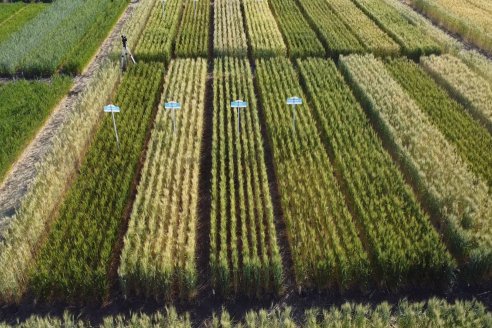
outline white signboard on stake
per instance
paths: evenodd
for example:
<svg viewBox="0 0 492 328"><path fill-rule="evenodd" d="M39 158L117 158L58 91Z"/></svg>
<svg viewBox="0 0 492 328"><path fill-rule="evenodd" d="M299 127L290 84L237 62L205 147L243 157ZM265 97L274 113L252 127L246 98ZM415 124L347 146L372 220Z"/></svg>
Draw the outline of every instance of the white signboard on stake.
<svg viewBox="0 0 492 328"><path fill-rule="evenodd" d="M104 112L119 113L121 109L118 106L111 104L104 106Z"/></svg>
<svg viewBox="0 0 492 328"><path fill-rule="evenodd" d="M177 132L176 131L176 116L175 111L182 108L180 103L175 101L170 101L172 102L167 102L164 104L164 108L170 110L172 110L173 128L173 133Z"/></svg>
<svg viewBox="0 0 492 328"><path fill-rule="evenodd" d="M116 139L118 147L119 147L119 138L118 134L115 120L114 113L120 113L121 109L119 108L121 107L111 104L104 106L104 112L110 112L112 116L113 123Z"/></svg>
<svg viewBox="0 0 492 328"><path fill-rule="evenodd" d="M291 97L287 99L287 105L300 105L304 102L303 101L301 98L297 97Z"/></svg>
<svg viewBox="0 0 492 328"><path fill-rule="evenodd" d="M240 100L236 100L231 102L231 108L236 109L237 113L237 123L238 135L240 132L240 110L241 108L245 108L248 106L248 102Z"/></svg>
<svg viewBox="0 0 492 328"><path fill-rule="evenodd" d="M296 115L296 106L298 105L302 105L303 101L302 98L300 98L295 96L287 99L287 105L291 105L292 107L292 123L293 129L295 129Z"/></svg>

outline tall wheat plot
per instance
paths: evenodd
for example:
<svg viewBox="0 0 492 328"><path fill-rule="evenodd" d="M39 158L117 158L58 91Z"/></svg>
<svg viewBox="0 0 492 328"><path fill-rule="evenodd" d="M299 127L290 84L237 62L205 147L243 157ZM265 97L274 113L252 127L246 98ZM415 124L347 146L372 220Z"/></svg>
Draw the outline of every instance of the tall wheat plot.
<svg viewBox="0 0 492 328"><path fill-rule="evenodd" d="M120 266L118 271L121 284L126 294L135 294L150 297L160 297L171 298L176 291L182 299L195 296L197 279L196 256L196 231L198 219L198 186L204 112L205 87L207 74L207 64L205 59L179 59L172 62L165 81L161 103L174 100L181 103L182 108L176 112L176 131L173 128L171 112L160 108L152 134L147 157L124 244Z"/></svg>
<svg viewBox="0 0 492 328"><path fill-rule="evenodd" d="M248 62L244 60L227 58L215 60L214 77L214 100L212 161L212 203L211 207L210 260L213 287L224 294L243 293L254 296L263 293L280 292L282 280L282 263L277 242L272 203L266 169L263 146L251 73ZM230 108L230 102L237 99L249 101L249 107L240 111L240 130L238 130L236 111Z"/></svg>
<svg viewBox="0 0 492 328"><path fill-rule="evenodd" d="M337 288L342 289L351 288L366 282L371 273L372 269L369 265L368 257L358 236L354 221L349 211L336 179L328 156L319 136L319 132L309 107L305 104L297 109L295 129L293 123L291 109L286 107L285 102L288 97L297 96L304 98L295 70L289 60L284 58L257 61L257 70L261 99L264 111L268 136L272 146L273 159L281 200L282 209L287 228L297 285L301 287L314 288Z"/></svg>

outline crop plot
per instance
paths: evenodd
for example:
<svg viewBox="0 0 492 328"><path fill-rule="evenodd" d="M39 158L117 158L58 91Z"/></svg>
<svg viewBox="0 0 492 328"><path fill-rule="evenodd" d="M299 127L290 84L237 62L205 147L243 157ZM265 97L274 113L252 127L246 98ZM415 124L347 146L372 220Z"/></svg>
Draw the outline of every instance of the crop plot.
<svg viewBox="0 0 492 328"><path fill-rule="evenodd" d="M294 96L303 97L297 74L288 59L279 58L268 60L258 60L257 65L257 73L269 140L272 146L273 158L281 200L281 205L286 223L294 266L297 286L311 288L334 288L347 289L366 283L372 273L367 255L357 234L356 227L334 175L333 168L322 143L310 108L306 104L297 109L296 128L293 128L292 112L285 105L286 98Z"/></svg>
<svg viewBox="0 0 492 328"><path fill-rule="evenodd" d="M387 33L395 39L400 45L405 54L417 57L424 54L441 53L441 47L424 29L417 25L406 17L396 9L383 1L377 0L351 0L359 7L370 17Z"/></svg>
<svg viewBox="0 0 492 328"><path fill-rule="evenodd" d="M121 284L127 295L135 294L150 297L170 299L175 293L183 298L188 298L196 294L197 277L196 250L196 232L198 220L198 187L204 116L205 83L207 74L207 62L203 59L177 59L171 63L165 80L161 103L173 100L180 102L182 108L175 113L177 124L176 132L173 131L172 114L164 109L159 109L149 145L147 156L131 217L118 272Z"/></svg>
<svg viewBox="0 0 492 328"><path fill-rule="evenodd" d="M143 150L146 135L161 83L163 68L163 64L139 64L132 67L125 76L118 90L115 101L122 109L117 121L120 135L120 145L116 144L111 118L106 116L87 154L78 176L61 207L56 221L38 258L38 264L32 273L32 288L37 297L61 299L76 302L95 299L100 300L105 297L109 289L108 271L110 266L114 247L123 217L137 165Z"/></svg>
<svg viewBox="0 0 492 328"><path fill-rule="evenodd" d="M421 110L426 113L434 125L436 125L448 140L455 146L458 153L469 166L469 167L476 175L481 177L487 183L489 188L492 188L492 147L492 136L471 117L462 106L455 101L429 76L420 68L416 64L404 59L400 59L387 62L386 66L394 78L412 97L419 106Z"/></svg>
<svg viewBox="0 0 492 328"><path fill-rule="evenodd" d="M337 169L340 173L356 212L355 217L358 221L367 242L374 268L380 281L388 286L397 287L410 283L426 284L430 286L439 283L445 284L451 281L454 263L427 216L421 210L409 186L405 184L403 177L389 155L384 149L381 142L373 131L362 109L341 76L333 62L320 59L299 60L300 69L313 103L313 107L321 123L323 136L333 153Z"/></svg>
<svg viewBox="0 0 492 328"><path fill-rule="evenodd" d="M275 19L270 9L267 1L247 0L241 0L243 4L246 18L247 30L254 57L286 56L286 47L283 40L282 35L278 27Z"/></svg>
<svg viewBox="0 0 492 328"><path fill-rule="evenodd" d="M47 7L47 5L42 3L34 3L32 4L24 5L10 4L8 5L4 4L0 4L0 43L4 41L8 38L14 33L19 30L28 22L35 17ZM11 15L7 14L12 11Z"/></svg>
<svg viewBox="0 0 492 328"><path fill-rule="evenodd" d="M106 1L90 0L62 0L52 3L49 7L0 45L0 75L9 75L22 74L28 76L49 76L59 69L68 73L80 73L99 46L127 4L125 0Z"/></svg>
<svg viewBox="0 0 492 328"><path fill-rule="evenodd" d="M216 0L214 7L215 16L214 37L214 55L219 56L227 56L246 57L248 48L246 34L244 26L240 0Z"/></svg>
<svg viewBox="0 0 492 328"><path fill-rule="evenodd" d="M20 153L49 115L51 111L56 104L69 89L72 83L70 78L66 77L54 77L52 81L47 83L41 82L31 82L23 80L10 83L6 85L0 86L0 140L2 140L2 147L0 147L0 182L7 171Z"/></svg>
<svg viewBox="0 0 492 328"><path fill-rule="evenodd" d="M422 58L422 65L440 82L449 89L452 94L462 102L471 113L475 117L492 133L492 84L470 69L467 65L457 58L450 55L434 56Z"/></svg>
<svg viewBox="0 0 492 328"><path fill-rule="evenodd" d="M383 134L390 140L400 159L430 203L439 213L442 227L452 251L462 260L469 273L476 276L487 274L492 268L491 222L492 212L492 200L489 195L486 183L475 175L458 155L455 147L446 140L444 136L412 99L391 76L385 68L383 63L372 56L354 56L342 57L342 66L346 74L373 117L379 122Z"/></svg>
<svg viewBox="0 0 492 328"><path fill-rule="evenodd" d="M327 49L330 55L334 55L364 52L364 46L352 32L329 7L325 0L295 0L298 1L309 19L311 23L322 37L322 41Z"/></svg>
<svg viewBox="0 0 492 328"><path fill-rule="evenodd" d="M178 0L167 0L163 11L162 1L155 1L146 25L139 39L138 45L135 49L135 55L138 60L151 61L165 61L167 64L172 56L172 47L178 30L183 7L182 2Z"/></svg>
<svg viewBox="0 0 492 328"><path fill-rule="evenodd" d="M179 32L176 41L176 55L179 57L207 57L208 53L210 14L210 0L188 0L184 2L183 15Z"/></svg>
<svg viewBox="0 0 492 328"><path fill-rule="evenodd" d="M214 103L212 151L212 190L210 248L210 260L213 288L224 294L244 293L253 296L268 293L280 293L283 275L282 262L278 245L271 198L264 156L263 140L260 131L258 112L253 86L252 76L248 61L234 58L215 59L214 76ZM248 101L248 107L241 110L239 131L236 113L230 106L230 102L239 99Z"/></svg>
<svg viewBox="0 0 492 328"><path fill-rule="evenodd" d="M399 52L399 46L368 17L350 0L331 0L326 2L347 26L349 26L353 34L357 37L367 50L375 54L383 54L381 55L395 54Z"/></svg>
<svg viewBox="0 0 492 328"><path fill-rule="evenodd" d="M271 0L270 3L279 23L279 27L285 38L288 48L290 57L297 57L324 56L326 51L307 21L304 18L300 9L297 5L295 0Z"/></svg>

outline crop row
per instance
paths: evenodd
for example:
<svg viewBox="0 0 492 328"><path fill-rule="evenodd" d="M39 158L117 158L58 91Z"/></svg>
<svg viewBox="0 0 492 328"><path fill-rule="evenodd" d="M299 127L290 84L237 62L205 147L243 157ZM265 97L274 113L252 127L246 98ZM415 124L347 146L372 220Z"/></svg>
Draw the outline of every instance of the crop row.
<svg viewBox="0 0 492 328"><path fill-rule="evenodd" d="M8 229L2 232L0 248L0 300L10 302L19 300L27 287L29 272L44 236L51 225L53 212L63 197L65 191L81 162L87 145L91 139L95 128L99 125L102 115L101 110L118 79L118 68L109 62L103 62L99 68L89 80L84 90L79 93L72 106L71 110L60 131L52 140L52 147L43 162L38 164L34 181L22 198L22 202L20 207L13 216L2 217L2 221L8 224Z"/></svg>
<svg viewBox="0 0 492 328"><path fill-rule="evenodd" d="M414 303L403 301L394 306L385 302L372 306L368 304L344 303L339 306L335 305L328 308L306 308L304 312L295 315L290 307L273 310L251 310L246 313L243 320L238 321L225 309L214 313L203 321L193 320L190 312L179 312L173 307L166 308L166 312L161 310L149 314L141 312L134 313L130 316L120 315L109 315L104 317L99 325L92 324L83 318L76 318L68 311L61 317L50 315L32 315L16 325L12 325L6 322L0 322L0 328L8 328L15 327L20 328L43 327L63 328L67 327L90 328L125 328L129 327L150 328L156 327L167 328L182 328L203 327L226 328L260 327L293 328L378 327L382 328L437 327L489 327L492 319L492 315L484 304L477 301L456 301L452 303L436 298L432 298L427 301Z"/></svg>
<svg viewBox="0 0 492 328"><path fill-rule="evenodd" d="M446 140L444 136L414 101L390 75L383 63L372 56L353 56L343 57L341 61L344 71L371 114L379 123L381 133L388 139L406 170L411 176L413 181L425 195L428 203L435 210L439 212L440 222L448 240L450 247L465 264L472 274L480 275L492 271L492 200L489 196L487 184L472 172L458 154L456 148Z"/></svg>
<svg viewBox="0 0 492 328"><path fill-rule="evenodd" d="M282 35L278 27L274 16L271 11L267 1L247 0L241 0L243 5L246 18L248 36L254 57L286 56L286 47L283 41Z"/></svg>
<svg viewBox="0 0 492 328"><path fill-rule="evenodd" d="M210 0L190 0L184 2L183 17L182 16L181 26L176 41L176 55L179 57L207 57L208 53L210 16Z"/></svg>
<svg viewBox="0 0 492 328"><path fill-rule="evenodd" d="M475 3L452 0L411 0L412 5L424 13L434 21L436 21L450 31L458 34L466 40L469 40L486 51L492 51L492 37L490 36L492 19L490 18L492 14L492 9L489 2L482 0L474 1Z"/></svg>
<svg viewBox="0 0 492 328"><path fill-rule="evenodd" d="M404 14L400 12L394 7L380 0L351 0L367 15L373 19L376 24L400 44L404 53L414 56L418 56L425 54L437 53L441 52L441 47L423 28L407 18Z"/></svg>
<svg viewBox="0 0 492 328"><path fill-rule="evenodd" d="M0 140L2 140L2 147L0 147L0 183L7 171L25 146L31 139L49 115L57 103L69 89L72 83L70 78L64 77L54 77L49 83L37 82L31 82L23 80L9 83L0 87Z"/></svg>
<svg viewBox="0 0 492 328"><path fill-rule="evenodd" d="M134 53L137 60L156 61L162 61L168 63L172 56L172 48L174 40L177 34L183 6L181 0L166 0L163 12L163 6L161 1L155 1L147 22L136 47Z"/></svg>
<svg viewBox="0 0 492 328"><path fill-rule="evenodd" d="M228 56L247 57L247 41L241 8L241 4L240 0L216 0L214 7L215 22L214 31L214 54L217 56Z"/></svg>
<svg viewBox="0 0 492 328"><path fill-rule="evenodd" d="M371 258L379 279L387 285L394 287L411 282L434 284L450 282L454 263L427 216L421 210L409 186L406 185L403 177L371 127L362 109L341 76L333 62L320 59L311 59L299 62L300 70L316 114L321 124L322 137L326 141L334 155L334 161L349 195L355 211L354 216L367 241L369 250L372 254Z"/></svg>
<svg viewBox="0 0 492 328"><path fill-rule="evenodd" d="M65 72L74 73L81 72L121 13L128 4L126 0L105 1L89 0L61 0L55 2L30 22L22 29L15 33L7 40L0 44L0 75L22 74L31 76L50 75L60 68Z"/></svg>
<svg viewBox="0 0 492 328"><path fill-rule="evenodd" d="M297 0L303 10L310 21L311 25L316 29L322 40L330 55L334 55L343 54L364 52L364 46L352 32L330 8L326 1L327 0Z"/></svg>
<svg viewBox="0 0 492 328"><path fill-rule="evenodd" d="M75 181L61 205L54 225L47 237L47 241L40 250L36 267L32 272L32 289L38 297L49 298L60 298L65 300L76 301L92 298L101 299L107 294L110 284L108 275L113 258L113 249L120 230L136 169L140 159L149 125L157 98L157 93L161 85L163 70L163 64L139 64L132 67L124 77L115 97L115 103L122 107L122 113L116 115L120 143L116 142L110 114L106 116L89 149Z"/></svg>
<svg viewBox="0 0 492 328"><path fill-rule="evenodd" d="M473 71L464 63L456 57L449 55L435 56L426 57L421 60L422 64L435 78L449 89L452 94L470 110L471 114L475 117L492 133L492 83L490 83Z"/></svg>
<svg viewBox="0 0 492 328"><path fill-rule="evenodd" d="M406 90L419 106L421 110L425 112L434 125L436 125L448 140L451 143L455 146L458 153L469 166L470 170L480 177L492 188L492 136L472 118L460 104L450 98L448 94L430 77L417 65L408 60L403 59L386 62L386 67L391 73L394 79Z"/></svg>
<svg viewBox="0 0 492 328"><path fill-rule="evenodd" d="M268 137L271 145L282 210L286 224L294 267L296 282L299 287L317 288L350 288L366 282L370 271L368 257L357 234L355 223L348 209L336 180L326 151L319 137L319 132L309 107L304 104L298 108L294 128L293 113L284 103L288 97L296 96L304 98L297 75L289 60L283 57L269 60L258 60L257 65L257 75Z"/></svg>
<svg viewBox="0 0 492 328"><path fill-rule="evenodd" d="M247 59L227 58L215 60L214 75L214 101L212 155L212 192L210 242L210 260L213 288L224 294L243 292L249 295L257 295L270 292L279 293L283 278L280 252L277 242L277 236L267 175L260 126L251 73ZM230 102L240 98L249 102L248 107L241 110L239 119L235 110L231 109Z"/></svg>
<svg viewBox="0 0 492 328"><path fill-rule="evenodd" d="M196 233L198 221L198 187L204 114L205 85L207 73L207 62L203 59L177 59L171 63L165 80L161 103L172 100L181 102L182 108L174 114L163 108L159 109L150 141L140 183L124 242L120 266L118 271L121 284L126 295L136 294L151 297L171 299L175 290L185 299L196 293L197 278L196 255ZM174 133L172 119L175 114L177 127Z"/></svg>
<svg viewBox="0 0 492 328"><path fill-rule="evenodd" d="M19 30L28 22L39 14L39 13L47 8L47 4L37 3L38 4L20 5L22 6L13 5L9 5L3 4L1 8L2 10L0 21L0 43L7 39L14 33ZM4 15L14 8L19 8L10 15ZM7 17L3 20L2 17Z"/></svg>
<svg viewBox="0 0 492 328"><path fill-rule="evenodd" d="M399 52L400 48L397 44L368 17L350 0L331 0L326 2L345 24L349 27L352 32L366 48L369 52L377 54L395 54Z"/></svg>
<svg viewBox="0 0 492 328"><path fill-rule="evenodd" d="M279 27L283 34L288 47L289 55L292 57L304 57L316 56L323 57L326 53L323 46L305 18L296 3L296 0L270 0L270 2L272 9L278 20Z"/></svg>

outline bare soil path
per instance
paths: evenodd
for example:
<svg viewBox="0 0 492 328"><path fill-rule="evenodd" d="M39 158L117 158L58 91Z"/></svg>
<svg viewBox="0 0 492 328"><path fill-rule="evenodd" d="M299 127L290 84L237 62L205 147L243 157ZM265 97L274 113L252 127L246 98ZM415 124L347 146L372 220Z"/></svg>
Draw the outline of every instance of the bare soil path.
<svg viewBox="0 0 492 328"><path fill-rule="evenodd" d="M87 84L93 77L102 63L110 54L113 42L120 37L120 33L125 23L131 16L139 2L136 0L131 2L123 13L86 68L83 73L75 77L73 87L54 109L46 122L12 167L0 186L0 234L3 226L7 224L11 217L19 207L23 199L30 188L37 175L37 164L43 161L53 146L53 140L60 132L66 123L70 113L74 110L74 105L79 93L85 90ZM6 79L0 82L7 83Z"/></svg>

